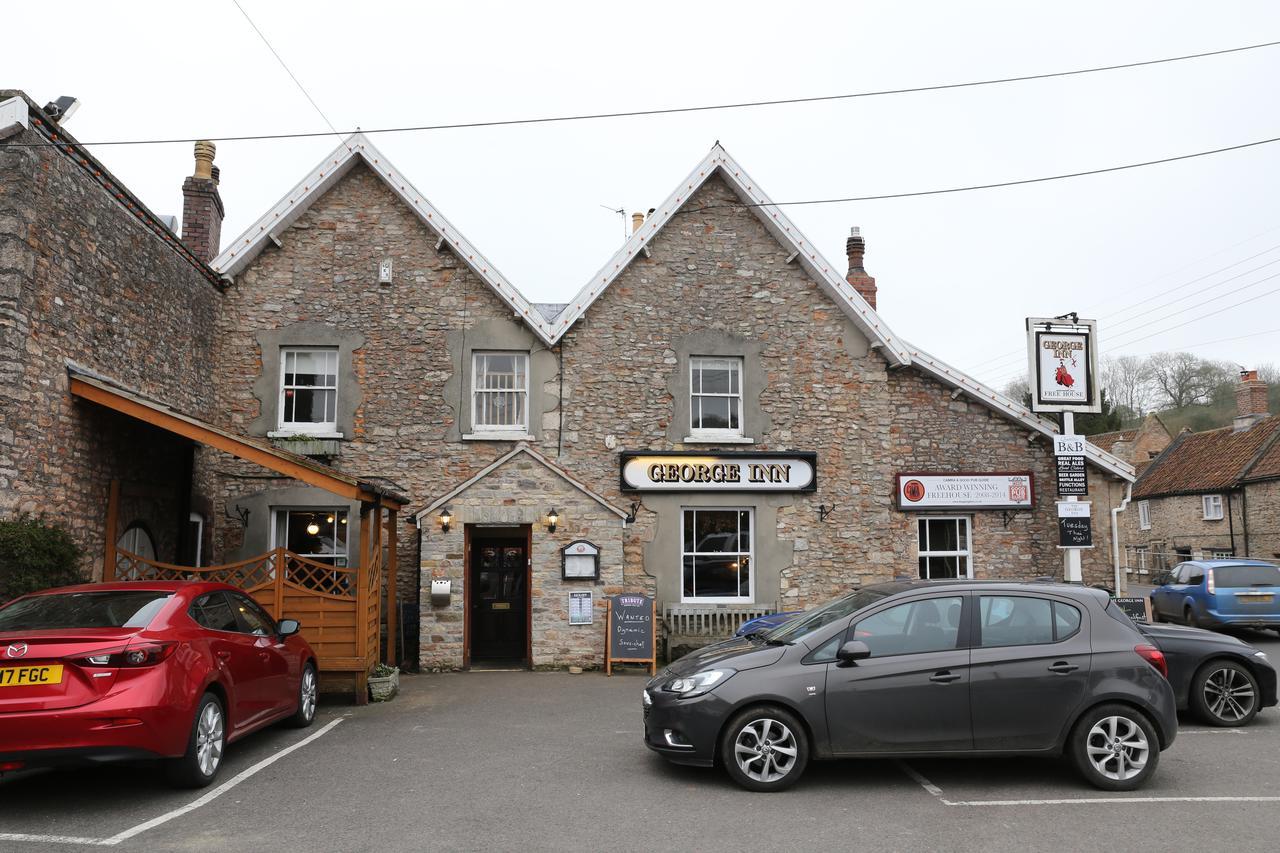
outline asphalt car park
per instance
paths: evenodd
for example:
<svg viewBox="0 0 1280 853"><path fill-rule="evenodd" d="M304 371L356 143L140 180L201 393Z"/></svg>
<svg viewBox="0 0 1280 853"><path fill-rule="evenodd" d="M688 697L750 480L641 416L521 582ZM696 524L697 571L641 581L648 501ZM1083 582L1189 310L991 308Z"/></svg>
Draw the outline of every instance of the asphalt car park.
<svg viewBox="0 0 1280 853"><path fill-rule="evenodd" d="M1132 793L1105 794L1090 788L1062 761L1034 759L817 762L793 790L759 795L740 790L721 770L672 766L641 743L641 689L647 677L638 672L619 675L507 672L406 676L394 702L364 707L324 704L312 729L268 728L231 746L219 782L203 791L174 791L144 765L20 773L0 777L0 850L93 848L100 845L139 851L272 850L580 850L673 848L736 851L771 848L976 849L1076 848L1106 844L1117 849L1258 848L1274 843L1274 813L1280 800L1280 712L1271 707L1241 729L1211 729L1184 715L1180 735L1146 788ZM1280 657L1280 641L1274 633L1243 632L1239 636Z"/></svg>

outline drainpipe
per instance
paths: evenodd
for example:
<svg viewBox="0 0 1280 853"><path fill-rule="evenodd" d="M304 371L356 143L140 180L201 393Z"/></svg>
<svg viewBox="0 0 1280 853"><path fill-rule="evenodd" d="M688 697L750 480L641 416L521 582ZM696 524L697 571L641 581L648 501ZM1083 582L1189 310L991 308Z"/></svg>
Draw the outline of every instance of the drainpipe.
<svg viewBox="0 0 1280 853"><path fill-rule="evenodd" d="M1114 575L1114 584L1115 594L1119 595L1121 588L1120 550L1118 524L1118 514L1124 510L1132 499L1133 482L1127 482L1125 496L1119 506L1111 509L1111 529Z"/></svg>
<svg viewBox="0 0 1280 853"><path fill-rule="evenodd" d="M1228 491L1226 496L1227 498L1227 517L1229 524L1229 533L1231 550L1233 557L1236 551L1235 544L1234 522L1232 505L1232 491Z"/></svg>
<svg viewBox="0 0 1280 853"><path fill-rule="evenodd" d="M1241 492L1242 504L1242 533L1244 541L1244 557L1250 557L1250 543L1248 525L1247 494L1247 486L1242 486Z"/></svg>

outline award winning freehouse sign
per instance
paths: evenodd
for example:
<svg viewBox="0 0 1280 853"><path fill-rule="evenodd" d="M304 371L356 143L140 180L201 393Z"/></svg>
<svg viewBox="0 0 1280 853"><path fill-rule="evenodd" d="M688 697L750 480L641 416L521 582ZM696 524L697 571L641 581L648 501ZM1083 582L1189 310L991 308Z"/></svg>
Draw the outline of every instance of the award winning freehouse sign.
<svg viewBox="0 0 1280 853"><path fill-rule="evenodd" d="M811 492L816 490L816 453L735 453L707 454L696 452L651 453L643 452L626 452L621 454L621 488L625 491L736 491Z"/></svg>
<svg viewBox="0 0 1280 853"><path fill-rule="evenodd" d="M1032 508L1034 499L1032 474L1028 472L1009 473L935 474L898 474L897 479L898 507L903 510L979 509L1009 509Z"/></svg>

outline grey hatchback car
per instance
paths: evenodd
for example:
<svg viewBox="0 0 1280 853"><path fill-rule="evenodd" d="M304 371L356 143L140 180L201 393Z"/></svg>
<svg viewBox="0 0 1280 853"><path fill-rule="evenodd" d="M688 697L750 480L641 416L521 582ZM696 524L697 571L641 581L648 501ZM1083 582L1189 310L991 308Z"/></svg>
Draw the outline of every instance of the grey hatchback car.
<svg viewBox="0 0 1280 853"><path fill-rule="evenodd" d="M796 783L811 759L1005 755L1067 755L1088 782L1105 790L1134 790L1149 778L1178 731L1174 696L1167 679L1164 657L1101 590L1063 584L966 581L918 582L871 585L801 615L765 635L726 640L680 658L648 682L642 695L646 745L676 763L710 766L720 761L734 781L753 791L777 791Z"/></svg>

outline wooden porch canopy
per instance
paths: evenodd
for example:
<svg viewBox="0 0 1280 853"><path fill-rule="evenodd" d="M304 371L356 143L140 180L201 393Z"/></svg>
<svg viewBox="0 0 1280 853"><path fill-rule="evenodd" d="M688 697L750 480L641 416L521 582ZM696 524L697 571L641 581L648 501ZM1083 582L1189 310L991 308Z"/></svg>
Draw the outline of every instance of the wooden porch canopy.
<svg viewBox="0 0 1280 853"><path fill-rule="evenodd" d="M361 504L361 559L352 582L361 592L349 602L312 584L293 583L299 576L349 573L332 567L302 565L308 561L277 549L272 554L242 562L256 566L269 558L268 583L249 571L242 584L238 580L244 566L181 567L143 559L133 554L117 553L114 524L120 483L113 480L108 508L104 578L114 575L118 564L149 573L148 577L203 577L223 579L246 588L279 619L283 596L294 595L294 606L300 606L298 595L316 600L309 603L332 613L334 608L345 608L355 620L351 642L329 643L323 614L310 631L304 622L304 633L318 650L321 671L352 672L357 676L358 696L363 696L365 675L377 660L383 544L388 550L386 587L387 599L387 663L393 663L396 634L396 518L409 499L384 482L354 477L308 458L279 449L265 440L240 436L145 397L102 376L68 364L71 394L161 429Z"/></svg>

